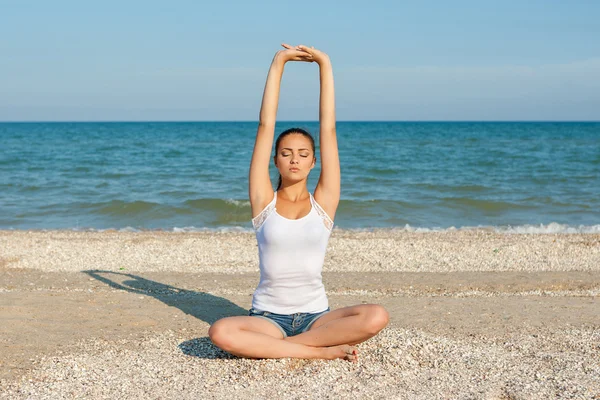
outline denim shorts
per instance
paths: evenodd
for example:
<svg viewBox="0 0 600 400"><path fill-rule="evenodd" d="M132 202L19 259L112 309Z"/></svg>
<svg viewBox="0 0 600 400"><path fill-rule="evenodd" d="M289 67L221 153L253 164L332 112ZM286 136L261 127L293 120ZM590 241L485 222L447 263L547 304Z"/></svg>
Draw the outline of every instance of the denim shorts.
<svg viewBox="0 0 600 400"><path fill-rule="evenodd" d="M320 317L330 311L329 307L325 311L317 313L305 313L283 314L279 314L258 310L251 308L249 311L249 316L253 316L265 319L271 322L280 329L284 337L297 335L308 331L314 322Z"/></svg>

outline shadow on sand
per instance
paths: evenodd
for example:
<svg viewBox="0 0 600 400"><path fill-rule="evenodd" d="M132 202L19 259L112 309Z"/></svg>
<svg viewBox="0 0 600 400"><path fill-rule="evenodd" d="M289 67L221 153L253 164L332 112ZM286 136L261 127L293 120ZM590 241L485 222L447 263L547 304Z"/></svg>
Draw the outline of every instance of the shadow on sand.
<svg viewBox="0 0 600 400"><path fill-rule="evenodd" d="M83 272L95 279L115 289L137 294L151 296L169 306L178 308L185 313L201 320L211 325L219 319L230 316L248 315L248 311L227 299L207 293L178 288L173 286L150 280L133 274L102 270L87 270ZM203 337L182 342L179 347L184 354L204 358L236 358L214 346L208 337Z"/></svg>

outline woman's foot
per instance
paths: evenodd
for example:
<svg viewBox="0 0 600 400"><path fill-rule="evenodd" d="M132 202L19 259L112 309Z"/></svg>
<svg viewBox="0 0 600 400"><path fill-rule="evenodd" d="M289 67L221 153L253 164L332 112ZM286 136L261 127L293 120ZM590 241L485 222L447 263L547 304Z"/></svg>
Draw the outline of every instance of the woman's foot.
<svg viewBox="0 0 600 400"><path fill-rule="evenodd" d="M343 344L345 345L341 345L329 347L326 348L327 353L326 354L326 359L344 359L353 362L357 362L358 352L356 348L352 346Z"/></svg>

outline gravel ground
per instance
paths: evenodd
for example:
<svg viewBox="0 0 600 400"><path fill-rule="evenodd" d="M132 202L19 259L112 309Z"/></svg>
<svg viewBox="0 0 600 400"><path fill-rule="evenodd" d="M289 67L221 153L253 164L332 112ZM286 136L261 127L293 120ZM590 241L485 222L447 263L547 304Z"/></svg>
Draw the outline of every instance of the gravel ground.
<svg viewBox="0 0 600 400"><path fill-rule="evenodd" d="M420 233L388 230L361 232L334 230L330 239L323 271L384 271L439 272L478 271L598 271L600 267L600 234L507 234L476 230ZM256 239L253 233L219 233L121 232L112 231L96 232L50 231L0 231L0 264L13 268L32 268L47 271L76 271L96 269L117 271L125 267L128 271L208 272L235 273L259 271Z"/></svg>
<svg viewBox="0 0 600 400"><path fill-rule="evenodd" d="M232 357L215 348L206 336L208 326L224 313L244 312L258 278L258 261L255 238L252 233L94 232L50 231L0 231L0 367L11 370L0 376L0 398L12 399L109 398L287 398L534 399L567 398L600 400L600 308L596 305L600 290L600 234L503 234L484 230L429 232L386 231L360 232L333 230L326 259L324 277L329 296L337 306L375 301L386 305L393 323L376 337L360 345L360 362L305 360L249 360Z"/></svg>
<svg viewBox="0 0 600 400"><path fill-rule="evenodd" d="M304 399L310 398L419 399L600 399L600 330L564 330L546 334L522 335L500 341L484 337L471 337L467 340L450 339L414 330L386 329L376 337L359 346L360 358L358 362L284 359L278 360L249 360L232 357L215 348L206 338L187 340L179 332L169 332L159 335L148 335L142 340L134 342L124 340L116 343L93 341L81 344L81 354L46 358L20 381L6 384L0 397L14 399L129 398L225 399L242 398L272 399L277 398Z"/></svg>

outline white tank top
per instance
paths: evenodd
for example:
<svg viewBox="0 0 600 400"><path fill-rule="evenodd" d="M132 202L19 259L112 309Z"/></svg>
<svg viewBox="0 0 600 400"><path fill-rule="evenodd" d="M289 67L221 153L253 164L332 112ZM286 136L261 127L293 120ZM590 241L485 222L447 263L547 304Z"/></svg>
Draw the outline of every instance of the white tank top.
<svg viewBox="0 0 600 400"><path fill-rule="evenodd" d="M278 214L275 206L277 197L276 191L273 199L252 221L258 243L260 270L260 282L253 295L252 308L279 314L308 313L316 313L324 311L328 308L328 301L322 281L322 269L327 245L334 223L310 194L311 210L306 216L296 220L286 218Z"/></svg>

